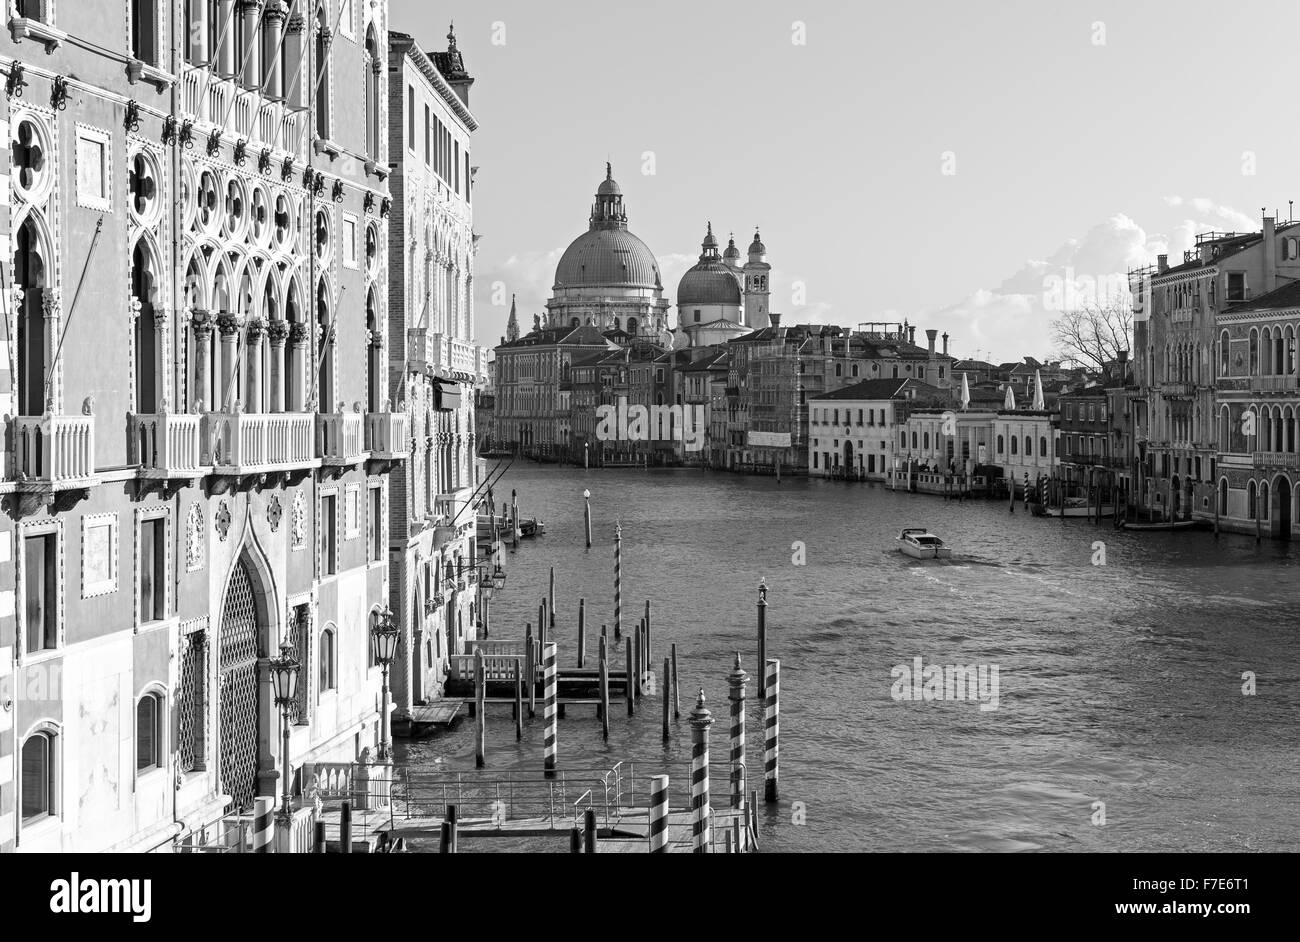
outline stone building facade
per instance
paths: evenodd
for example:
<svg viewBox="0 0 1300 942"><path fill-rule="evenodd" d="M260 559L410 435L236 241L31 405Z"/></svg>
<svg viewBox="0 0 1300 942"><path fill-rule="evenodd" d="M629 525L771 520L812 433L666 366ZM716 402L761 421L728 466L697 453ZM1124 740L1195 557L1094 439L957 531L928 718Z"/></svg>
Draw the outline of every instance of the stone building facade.
<svg viewBox="0 0 1300 942"><path fill-rule="evenodd" d="M384 360L388 237L383 68L388 4L353 0L120 0L93 3L33 0L9 18L0 47L10 145L0 162L8 350L0 398L6 426L0 546L0 688L0 736L0 848L27 851L148 850L217 839L222 820L281 790L280 711L273 702L268 662L287 641L301 664L288 755L295 792L306 786L303 763L354 760L380 739L380 670L371 656L370 627L387 598L387 470L406 453L405 418L389 409Z"/></svg>

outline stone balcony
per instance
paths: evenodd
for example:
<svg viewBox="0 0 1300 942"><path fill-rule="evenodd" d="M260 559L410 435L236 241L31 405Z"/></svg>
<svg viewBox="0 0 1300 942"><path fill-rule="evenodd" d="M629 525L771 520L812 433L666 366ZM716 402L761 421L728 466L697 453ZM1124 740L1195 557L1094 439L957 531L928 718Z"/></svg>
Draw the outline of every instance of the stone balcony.
<svg viewBox="0 0 1300 942"><path fill-rule="evenodd" d="M203 440L206 446L208 459L216 474L240 475L309 469L320 466L321 460L317 457L314 415L309 413L246 413L212 412L203 416Z"/></svg>
<svg viewBox="0 0 1300 942"><path fill-rule="evenodd" d="M430 332L427 328L413 328L407 330L407 356L411 370L432 369L436 371L462 373L477 379L486 379L487 363L487 353L480 345L439 333Z"/></svg>
<svg viewBox="0 0 1300 942"><path fill-rule="evenodd" d="M372 459L395 461L406 459L410 451L407 436L406 414L398 412L385 412L381 413L370 413L365 416L365 433L364 446Z"/></svg>
<svg viewBox="0 0 1300 942"><path fill-rule="evenodd" d="M1300 468L1300 454L1288 452L1257 451L1252 453L1253 466L1257 469L1293 469Z"/></svg>
<svg viewBox="0 0 1300 942"><path fill-rule="evenodd" d="M141 478L159 480L198 479L212 470L203 460L202 416L195 414L163 413L134 415L129 416L131 460L139 466Z"/></svg>
<svg viewBox="0 0 1300 942"><path fill-rule="evenodd" d="M1300 387L1300 375L1273 375L1251 376L1250 381L1250 387L1252 391L1271 392L1296 392Z"/></svg>
<svg viewBox="0 0 1300 942"><path fill-rule="evenodd" d="M46 415L42 416L18 416L14 422L15 470L20 487L47 492L87 488L96 482L94 462L95 446L94 415Z"/></svg>
<svg viewBox="0 0 1300 942"><path fill-rule="evenodd" d="M350 413L318 414L316 420L319 456L324 466L351 466L359 464L366 459L365 416L359 412Z"/></svg>

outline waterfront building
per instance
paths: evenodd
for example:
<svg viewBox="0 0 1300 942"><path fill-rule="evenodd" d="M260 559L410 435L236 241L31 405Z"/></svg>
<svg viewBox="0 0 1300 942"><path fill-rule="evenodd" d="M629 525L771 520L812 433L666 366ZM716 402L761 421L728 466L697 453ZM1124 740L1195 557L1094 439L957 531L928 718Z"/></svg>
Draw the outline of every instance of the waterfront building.
<svg viewBox="0 0 1300 942"><path fill-rule="evenodd" d="M358 760L381 740L381 669L372 656L370 629L387 599L387 469L407 453L405 418L388 407L388 374L374 339L386 336L388 161L383 137L387 3L203 2L13 3L0 51L9 92L2 106L12 141L3 159L7 363L0 398L6 426L0 571L0 851L149 851L218 838L223 819L284 788L309 789L305 763ZM267 663L287 641L300 667L285 756Z"/></svg>
<svg viewBox="0 0 1300 942"><path fill-rule="evenodd" d="M982 408L982 403L971 402L974 407L961 410L927 408L912 411L899 429L893 469L897 475L905 475L909 464L915 470L971 476L984 473L979 469L996 464L994 452L994 426L998 411L994 408Z"/></svg>
<svg viewBox="0 0 1300 942"><path fill-rule="evenodd" d="M809 400L809 442L808 473L813 476L883 481L896 453L899 438L897 431L916 408L951 408L952 402L948 391L915 379L871 379L852 384Z"/></svg>
<svg viewBox="0 0 1300 942"><path fill-rule="evenodd" d="M1300 420L1300 384L1297 367L1297 334L1300 330L1300 283L1293 282L1218 315L1217 357L1218 460L1216 494L1216 518L1221 528L1289 540L1296 527L1300 492L1300 459L1297 424ZM1295 238L1288 238L1284 250L1289 258L1300 249Z"/></svg>
<svg viewBox="0 0 1300 942"><path fill-rule="evenodd" d="M1059 433L1057 445L1058 475L1066 482L1067 492L1079 487L1111 486L1117 478L1125 458L1121 455L1117 456L1113 450L1112 433L1114 422L1110 412L1115 398L1106 386L1094 383L1058 396L1059 420ZM1169 498L1168 494L1156 498L1156 511L1163 512ZM1175 487L1174 496L1176 505L1179 491Z"/></svg>
<svg viewBox="0 0 1300 942"><path fill-rule="evenodd" d="M1023 489L1026 478L1032 486L1042 477L1051 478L1054 473L1056 461L1056 414L1046 409L1028 409L998 410L993 425L994 442L993 463L1001 468L1010 487Z"/></svg>
<svg viewBox="0 0 1300 942"><path fill-rule="evenodd" d="M675 352L671 376L673 384L673 402L682 406L684 414L689 409L693 417L702 417L702 424L695 430L701 437L698 448L694 448L685 440L676 442L677 456L681 464L712 466L719 439L715 439L715 430L725 438L725 393L728 353L724 344ZM719 417L723 425L718 426Z"/></svg>
<svg viewBox="0 0 1300 942"><path fill-rule="evenodd" d="M440 697L449 659L477 637L476 508L486 495L476 492L476 394L487 378L487 353L474 340L473 281L474 256L472 136L478 125L469 108L470 76L451 32L446 51L427 53L411 35L391 31L387 48L388 121L386 125L393 206L388 234L391 261L388 279L388 364L393 389L404 406L413 445L408 463L394 472L390 482L390 605L402 633L391 674L397 724L408 722L415 706Z"/></svg>
<svg viewBox="0 0 1300 942"><path fill-rule="evenodd" d="M1172 267L1164 254L1155 265L1130 272L1130 290L1134 298L1134 370L1138 393L1129 400L1134 412L1135 456L1131 472L1137 484L1135 500L1143 509L1158 511L1170 504L1170 488L1177 492L1174 504L1182 514L1211 521L1223 487L1217 466L1220 446L1220 404L1215 396L1220 379L1232 379L1232 369L1242 371L1236 378L1250 384L1245 365L1251 356L1249 330L1241 337L1232 336L1233 313L1300 277L1300 223L1277 224L1274 216L1264 216L1259 232L1201 232L1181 264ZM1248 487L1246 465L1234 464L1228 489ZM1229 349L1225 355L1220 318L1229 328Z"/></svg>

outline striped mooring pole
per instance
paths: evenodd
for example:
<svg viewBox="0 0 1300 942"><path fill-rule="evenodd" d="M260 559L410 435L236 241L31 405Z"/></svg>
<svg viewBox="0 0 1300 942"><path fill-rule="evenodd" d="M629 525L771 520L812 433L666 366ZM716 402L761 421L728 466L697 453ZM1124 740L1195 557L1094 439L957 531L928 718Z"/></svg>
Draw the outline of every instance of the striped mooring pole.
<svg viewBox="0 0 1300 942"><path fill-rule="evenodd" d="M253 852L258 853L267 853L271 852L275 834L274 809L276 801L273 796L259 796L254 799L254 825L252 837Z"/></svg>
<svg viewBox="0 0 1300 942"><path fill-rule="evenodd" d="M651 780L651 786L649 828L649 852L654 853L665 853L667 849L667 837L669 782L669 775L654 775Z"/></svg>
<svg viewBox="0 0 1300 942"><path fill-rule="evenodd" d="M545 777L555 778L557 765L557 719L558 715L557 692L557 644L549 641L543 648L544 696L544 718L545 722L544 757Z"/></svg>
<svg viewBox="0 0 1300 942"><path fill-rule="evenodd" d="M738 809L742 807L745 785L745 762L746 728L745 716L747 673L742 669L740 652L736 652L733 671L728 675L730 711L730 740L731 808Z"/></svg>
<svg viewBox="0 0 1300 942"><path fill-rule="evenodd" d="M700 688L696 705L690 716L692 743L691 768L691 817L692 849L694 853L709 853L711 811L709 801L709 728L713 722L710 711L706 708L704 690Z"/></svg>
<svg viewBox="0 0 1300 942"><path fill-rule="evenodd" d="M779 732L779 681L780 663L779 659L768 659L766 663L765 726L764 773L765 801L771 803L778 802Z"/></svg>
<svg viewBox="0 0 1300 942"><path fill-rule="evenodd" d="M616 530L614 548L614 637L617 641L622 638L621 624L621 523L616 523Z"/></svg>
<svg viewBox="0 0 1300 942"><path fill-rule="evenodd" d="M759 689L758 693L760 698L765 696L765 678L762 667L766 662L766 624L767 588L765 580L760 582L759 591L759 599L757 605L757 634L759 674Z"/></svg>

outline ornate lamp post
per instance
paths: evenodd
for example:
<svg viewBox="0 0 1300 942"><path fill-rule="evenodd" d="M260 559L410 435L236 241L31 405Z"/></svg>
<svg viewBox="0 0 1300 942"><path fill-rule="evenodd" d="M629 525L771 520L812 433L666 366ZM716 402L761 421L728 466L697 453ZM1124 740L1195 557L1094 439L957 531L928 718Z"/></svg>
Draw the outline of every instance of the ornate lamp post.
<svg viewBox="0 0 1300 942"><path fill-rule="evenodd" d="M292 819L291 796L290 732L290 710L295 700L298 675L301 665L293 654L293 646L287 638L281 645L279 657L271 660L270 665L275 704L281 708L282 736L283 779L281 818L287 823Z"/></svg>
<svg viewBox="0 0 1300 942"><path fill-rule="evenodd" d="M585 516L586 549L590 550L592 545L591 530L591 522L590 493L589 489L584 489L583 494L585 505Z"/></svg>
<svg viewBox="0 0 1300 942"><path fill-rule="evenodd" d="M397 626L391 609L386 606L372 623L371 634L372 647L375 659L382 669L381 738L378 749L378 759L385 760L389 758L389 669L394 658L401 632Z"/></svg>

